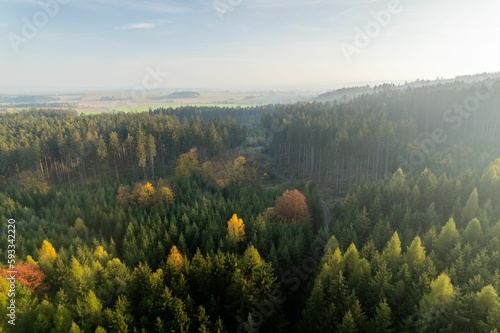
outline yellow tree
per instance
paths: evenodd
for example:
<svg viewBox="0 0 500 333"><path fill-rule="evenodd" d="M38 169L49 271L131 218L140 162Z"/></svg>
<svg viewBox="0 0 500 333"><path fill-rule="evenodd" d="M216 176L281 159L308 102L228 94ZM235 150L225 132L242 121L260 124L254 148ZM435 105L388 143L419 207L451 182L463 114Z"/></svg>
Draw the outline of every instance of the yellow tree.
<svg viewBox="0 0 500 333"><path fill-rule="evenodd" d="M173 245L170 251L169 255L167 259L167 263L171 265L177 269L179 269L183 266L184 260L182 255L179 251L177 247L174 245Z"/></svg>
<svg viewBox="0 0 500 333"><path fill-rule="evenodd" d="M421 309L425 310L429 310L436 305L445 303L450 300L454 297L454 288L451 282L450 277L445 273L443 273L430 283L430 292L424 295L423 296L420 303Z"/></svg>
<svg viewBox="0 0 500 333"><path fill-rule="evenodd" d="M56 259L57 255L56 251L52 245L51 243L46 240L44 240L42 244L41 248L39 251L39 261L42 262L48 262L52 265Z"/></svg>
<svg viewBox="0 0 500 333"><path fill-rule="evenodd" d="M236 242L240 242L244 240L245 236L245 226L242 219L238 218L237 214L233 214L231 218L227 223L227 229L228 233L227 237L232 240Z"/></svg>

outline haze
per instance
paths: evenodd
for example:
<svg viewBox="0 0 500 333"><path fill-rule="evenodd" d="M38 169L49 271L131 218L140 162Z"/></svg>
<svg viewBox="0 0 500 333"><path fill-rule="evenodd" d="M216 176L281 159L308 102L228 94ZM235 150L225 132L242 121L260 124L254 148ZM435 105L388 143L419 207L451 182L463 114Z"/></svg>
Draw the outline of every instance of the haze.
<svg viewBox="0 0 500 333"><path fill-rule="evenodd" d="M59 1L57 9L47 22L41 22L37 32L29 36L23 35L23 26L43 9L36 0L1 0L0 5L0 91L12 93L34 91L93 89L130 89L142 83L150 67L164 74L155 86L159 88L218 89L306 89L336 87L357 83L431 79L499 70L500 48L496 41L500 26L498 15L500 4L495 0L416 1L402 0L396 3L398 11L390 16L390 22L374 33L364 47L357 47L353 41L357 28L363 30L375 21L373 12L387 11L392 1L261 0L181 1L83 0ZM347 44L355 46L358 51L347 58L341 46ZM57 0L45 0L41 3L49 3Z"/></svg>

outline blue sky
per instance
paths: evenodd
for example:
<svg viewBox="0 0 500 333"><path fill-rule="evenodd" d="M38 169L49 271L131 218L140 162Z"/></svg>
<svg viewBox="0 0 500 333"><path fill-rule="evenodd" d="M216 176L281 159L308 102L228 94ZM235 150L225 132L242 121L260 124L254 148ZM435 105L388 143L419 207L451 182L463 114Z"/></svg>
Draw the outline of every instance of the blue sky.
<svg viewBox="0 0 500 333"><path fill-rule="evenodd" d="M325 89L367 82L425 79L500 70L500 45L497 41L500 30L500 22L497 18L500 8L499 0L388 0L177 0L0 0L0 92L96 89L130 89L142 85L151 68L163 73L156 85L160 88L217 89ZM358 30L371 35L359 45L354 42ZM372 12L389 14L384 24L378 23ZM50 16L40 3L51 4ZM35 24L36 32L25 29L27 24Z"/></svg>

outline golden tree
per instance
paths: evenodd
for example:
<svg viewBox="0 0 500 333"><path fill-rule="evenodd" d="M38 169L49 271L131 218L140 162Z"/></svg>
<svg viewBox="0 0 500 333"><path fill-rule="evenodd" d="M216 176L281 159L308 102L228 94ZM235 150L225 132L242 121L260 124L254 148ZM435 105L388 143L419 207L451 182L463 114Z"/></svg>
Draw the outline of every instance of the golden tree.
<svg viewBox="0 0 500 333"><path fill-rule="evenodd" d="M184 260L182 255L179 251L177 247L174 245L173 245L170 251L169 255L167 259L167 263L171 265L177 269L179 269L183 266Z"/></svg>
<svg viewBox="0 0 500 333"><path fill-rule="evenodd" d="M56 251L52 245L51 243L46 240L44 240L42 244L41 248L39 251L39 261L42 262L49 262L51 265L56 259L57 255Z"/></svg>
<svg viewBox="0 0 500 333"><path fill-rule="evenodd" d="M237 214L233 214L231 218L227 223L228 238L237 242L243 241L245 237L245 226L242 219L238 218Z"/></svg>

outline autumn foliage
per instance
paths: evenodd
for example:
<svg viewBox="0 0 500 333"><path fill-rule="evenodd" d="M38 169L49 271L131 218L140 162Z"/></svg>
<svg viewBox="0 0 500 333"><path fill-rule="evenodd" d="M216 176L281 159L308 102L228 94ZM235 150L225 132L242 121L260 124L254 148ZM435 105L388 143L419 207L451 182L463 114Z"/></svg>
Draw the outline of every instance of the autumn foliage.
<svg viewBox="0 0 500 333"><path fill-rule="evenodd" d="M295 189L293 190L285 190L283 194L279 197L277 199L274 207L274 211L278 218L287 222L303 222L309 218L309 211L306 198L300 191Z"/></svg>
<svg viewBox="0 0 500 333"><path fill-rule="evenodd" d="M116 199L118 204L123 205L131 205L145 207L149 207L156 206L165 201L171 204L174 202L174 194L170 187L165 185L160 181L156 188L149 182L143 182L135 183L132 190L128 185L120 185Z"/></svg>
<svg viewBox="0 0 500 333"><path fill-rule="evenodd" d="M29 290L33 293L39 293L47 290L48 286L45 282L46 275L36 264L32 263L16 263L13 270L17 272L15 276L17 281L24 287ZM10 269L2 268L0 270L0 276L6 278L11 276Z"/></svg>
<svg viewBox="0 0 500 333"><path fill-rule="evenodd" d="M179 269L183 266L184 260L182 255L179 251L177 247L174 244L171 249L169 255L167 259L167 263L178 269Z"/></svg>
<svg viewBox="0 0 500 333"><path fill-rule="evenodd" d="M231 218L227 223L228 238L237 242L242 242L245 238L245 226L242 219L238 218L237 214L233 214Z"/></svg>

